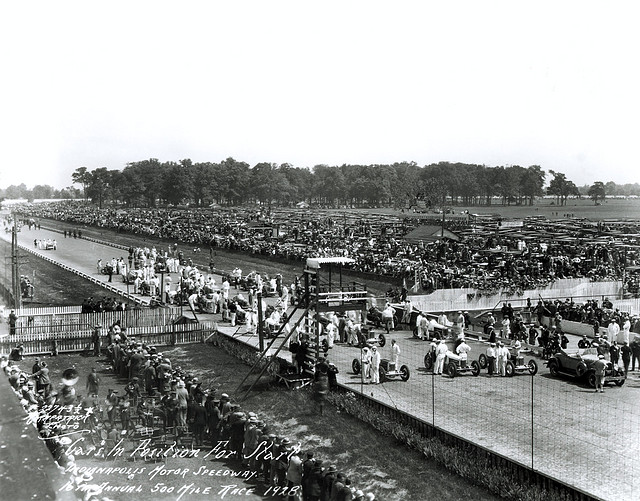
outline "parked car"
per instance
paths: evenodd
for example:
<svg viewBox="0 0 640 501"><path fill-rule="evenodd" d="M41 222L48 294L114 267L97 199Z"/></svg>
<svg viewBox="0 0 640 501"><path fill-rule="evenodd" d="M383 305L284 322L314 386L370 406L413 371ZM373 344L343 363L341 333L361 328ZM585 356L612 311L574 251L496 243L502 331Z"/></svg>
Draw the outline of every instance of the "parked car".
<svg viewBox="0 0 640 501"><path fill-rule="evenodd" d="M547 366L552 376L567 375L576 378L586 380L590 386L595 387L595 370L593 366L598 357L598 350L594 346L593 348L579 349L574 352L568 352L561 349L554 354L547 362ZM607 361L607 367L605 370L605 384L610 383L614 383L618 386L622 386L626 379L624 372L620 367Z"/></svg>

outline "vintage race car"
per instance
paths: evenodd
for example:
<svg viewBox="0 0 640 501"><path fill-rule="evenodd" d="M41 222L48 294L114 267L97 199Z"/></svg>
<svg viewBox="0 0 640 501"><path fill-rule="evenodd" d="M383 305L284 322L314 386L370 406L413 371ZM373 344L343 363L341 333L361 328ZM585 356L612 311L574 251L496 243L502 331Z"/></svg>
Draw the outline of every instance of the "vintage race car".
<svg viewBox="0 0 640 501"><path fill-rule="evenodd" d="M525 363L524 356L517 356L511 353L505 367L505 372L508 377L518 374L527 373L534 376L538 371L538 366L535 360L531 359ZM487 368L488 364L488 360L485 354L481 354L478 361L481 369Z"/></svg>
<svg viewBox="0 0 640 501"><path fill-rule="evenodd" d="M444 366L447 373L452 378L460 374L470 373L474 376L478 376L480 373L480 366L477 360L473 360L469 363L465 363L460 356L450 351L447 352Z"/></svg>
<svg viewBox="0 0 640 501"><path fill-rule="evenodd" d="M371 307L367 312L367 321L370 322L377 327L381 327L385 325L385 320L382 315L383 311L376 307ZM395 312L393 318L393 324L397 330L399 326L400 320L400 317L394 307Z"/></svg>
<svg viewBox="0 0 640 501"><path fill-rule="evenodd" d="M381 347L384 347L386 343L386 336L382 333L376 335L374 331L367 326L362 326L358 333L359 347L363 347L367 345L377 345Z"/></svg>
<svg viewBox="0 0 640 501"><path fill-rule="evenodd" d="M547 366L552 376L566 375L580 379L586 380L590 386L595 387L595 372L594 365L596 360L598 360L598 349L594 346L593 348L579 349L574 352L568 352L561 349L554 354L547 362ZM623 369L607 361L607 367L605 370L605 384L610 383L614 383L618 386L622 386L626 379Z"/></svg>
<svg viewBox="0 0 640 501"><path fill-rule="evenodd" d="M450 336L450 328L437 322L435 318L426 319L427 337L422 339L428 340L435 339L444 339ZM413 337L418 339L418 326L415 326L412 330Z"/></svg>
<svg viewBox="0 0 640 501"><path fill-rule="evenodd" d="M257 286L257 277L258 273L255 271L253 271L238 280L237 277L234 277L230 274L227 279L231 285L234 279L234 285L238 285L243 290L247 291L253 288L254 290Z"/></svg>
<svg viewBox="0 0 640 501"><path fill-rule="evenodd" d="M470 373L474 376L478 376L480 373L480 366L478 362L474 360L470 362L463 363L460 356L449 350L446 354L443 366L445 371L451 378L461 374ZM428 371L432 371L435 364L435 350L431 350L424 356L424 363L425 367Z"/></svg>
<svg viewBox="0 0 640 501"><path fill-rule="evenodd" d="M379 379L381 383L399 376L402 381L407 381L410 376L410 370L407 365L402 365L398 370L395 366L395 364L388 359L381 359L379 367ZM355 375L360 374L362 365L360 360L356 358L352 362L352 369Z"/></svg>

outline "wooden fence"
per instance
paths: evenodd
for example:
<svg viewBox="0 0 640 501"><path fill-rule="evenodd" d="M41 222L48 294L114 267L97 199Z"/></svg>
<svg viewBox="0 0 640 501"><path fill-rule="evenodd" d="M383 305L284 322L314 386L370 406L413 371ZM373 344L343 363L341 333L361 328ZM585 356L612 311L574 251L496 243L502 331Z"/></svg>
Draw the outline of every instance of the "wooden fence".
<svg viewBox="0 0 640 501"><path fill-rule="evenodd" d="M113 311L97 313L80 313L81 307L68 307L68 310L51 308L33 309L33 313L27 312L25 315L24 310L19 310L19 317L16 323L16 335L23 335L58 333L67 333L93 329L96 324L107 328L119 320L121 327L130 328L171 324L181 316L182 309L178 307L171 307L151 309L128 309L124 311Z"/></svg>
<svg viewBox="0 0 640 501"><path fill-rule="evenodd" d="M54 351L54 347L59 352L85 352L92 348L92 335L93 329L85 329L70 332L30 334L19 334L3 337L0 341L0 353L8 353L18 344L23 344L23 355L29 355L46 354ZM131 327L127 329L127 335L134 338L139 342L155 346L168 346L200 342L205 338L215 329L215 325L209 322L202 323L178 324ZM102 336L103 349L106 342L104 336Z"/></svg>
<svg viewBox="0 0 640 501"><path fill-rule="evenodd" d="M82 306L65 306L43 307L23 307L17 310L16 314L20 317L21 315L26 317L30 316L43 315L60 315L76 313L81 313Z"/></svg>

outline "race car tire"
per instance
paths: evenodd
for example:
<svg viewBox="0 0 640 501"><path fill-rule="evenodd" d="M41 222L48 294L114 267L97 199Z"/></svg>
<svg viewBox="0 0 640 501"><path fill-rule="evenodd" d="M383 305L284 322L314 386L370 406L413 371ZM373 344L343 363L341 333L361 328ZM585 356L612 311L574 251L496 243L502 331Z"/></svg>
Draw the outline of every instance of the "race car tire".
<svg viewBox="0 0 640 501"><path fill-rule="evenodd" d="M580 378L581 378L585 375L587 371L587 367L585 363L580 361L576 367L576 376Z"/></svg>
<svg viewBox="0 0 640 501"><path fill-rule="evenodd" d="M384 347L386 343L386 337L381 333L378 338L378 343L380 347Z"/></svg>
<svg viewBox="0 0 640 501"><path fill-rule="evenodd" d="M478 360L479 366L482 369L486 369L488 365L488 359L486 355L481 353Z"/></svg>
<svg viewBox="0 0 640 501"><path fill-rule="evenodd" d="M385 369L381 367L379 369L379 378L381 384L387 380L387 373Z"/></svg>
<svg viewBox="0 0 640 501"><path fill-rule="evenodd" d="M555 377L559 376L559 372L558 368L557 363L552 361L553 362L549 362L548 367L551 375Z"/></svg>
<svg viewBox="0 0 640 501"><path fill-rule="evenodd" d="M590 387L595 388L596 386L596 379L595 372L591 371L588 375L588 383Z"/></svg>
<svg viewBox="0 0 640 501"><path fill-rule="evenodd" d="M481 368L480 369L480 365L478 361L472 361L471 364L471 368L472 368L471 372L473 376L479 376Z"/></svg>
<svg viewBox="0 0 640 501"><path fill-rule="evenodd" d="M623 379L621 380L615 381L615 384L619 387L623 386L626 380L627 379Z"/></svg>
<svg viewBox="0 0 640 501"><path fill-rule="evenodd" d="M529 372L532 376L536 374L538 370L538 366L535 360L530 360L528 363Z"/></svg>
<svg viewBox="0 0 640 501"><path fill-rule="evenodd" d="M360 360L356 359L353 359L352 366L352 370L355 375L360 374L361 370L361 364Z"/></svg>
<svg viewBox="0 0 640 501"><path fill-rule="evenodd" d="M424 358L424 363L426 370L431 371L433 368L433 358L429 355L431 354L427 353Z"/></svg>
<svg viewBox="0 0 640 501"><path fill-rule="evenodd" d="M400 376L402 380L402 381L406 381L409 379L410 375L410 371L407 365L402 365L400 369Z"/></svg>
<svg viewBox="0 0 640 501"><path fill-rule="evenodd" d="M456 376L457 372L457 368L455 363L454 362L450 362L447 366L447 374L452 378L454 378Z"/></svg>
<svg viewBox="0 0 640 501"><path fill-rule="evenodd" d="M507 360L505 368L505 372L507 377L513 377L513 376L515 372L515 368L512 362Z"/></svg>

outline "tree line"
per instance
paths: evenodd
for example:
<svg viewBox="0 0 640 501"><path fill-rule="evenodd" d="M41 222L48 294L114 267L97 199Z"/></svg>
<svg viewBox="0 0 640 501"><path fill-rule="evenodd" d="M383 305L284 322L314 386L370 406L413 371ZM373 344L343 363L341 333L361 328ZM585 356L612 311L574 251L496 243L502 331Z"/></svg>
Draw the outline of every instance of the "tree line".
<svg viewBox="0 0 640 501"><path fill-rule="evenodd" d="M177 162L162 162L152 159L129 163L122 171L100 168L90 171L84 167L77 168L72 177L72 181L81 185L86 197L101 205L105 202L125 203L131 206L154 206L159 203L178 205L187 204L203 207L211 204L230 205L259 202L264 204L289 205L301 202L326 206L409 206L420 201L429 206L456 203L471 205L490 205L493 197L499 196L503 203L532 204L535 197L543 194L545 172L538 166L487 167L482 165L442 162L421 167L414 162L401 162L388 165L346 165L339 166L317 165L311 169L296 167L287 164L259 163L251 168L248 163L229 158L219 163L194 163L188 159Z"/></svg>
<svg viewBox="0 0 640 501"><path fill-rule="evenodd" d="M286 206L302 202L329 207L336 206L366 207L379 206L408 207L419 204L429 207L449 204L482 205L502 204L533 205L535 198L545 194L555 196L557 205L564 205L570 196L589 196L596 202L607 195L626 194L640 194L640 186L598 182L591 186L579 188L563 173L550 170L546 172L538 165L524 167L516 165L491 167L485 165L443 162L420 166L413 162L399 162L391 164L356 165L346 164L339 166L317 165L310 169L293 166L289 164L259 163L252 167L248 163L229 158L219 163L207 162L194 163L190 159L163 162L151 159L128 163L122 171L103 167L92 170L80 166L72 173L71 181L82 188L69 187L62 190L55 190L48 186L37 186L31 191L23 185L0 190L0 196L7 198L88 198L99 206L124 204L133 207L152 207L171 204L204 207L212 205L236 205L256 202ZM551 182L544 189L548 174Z"/></svg>

